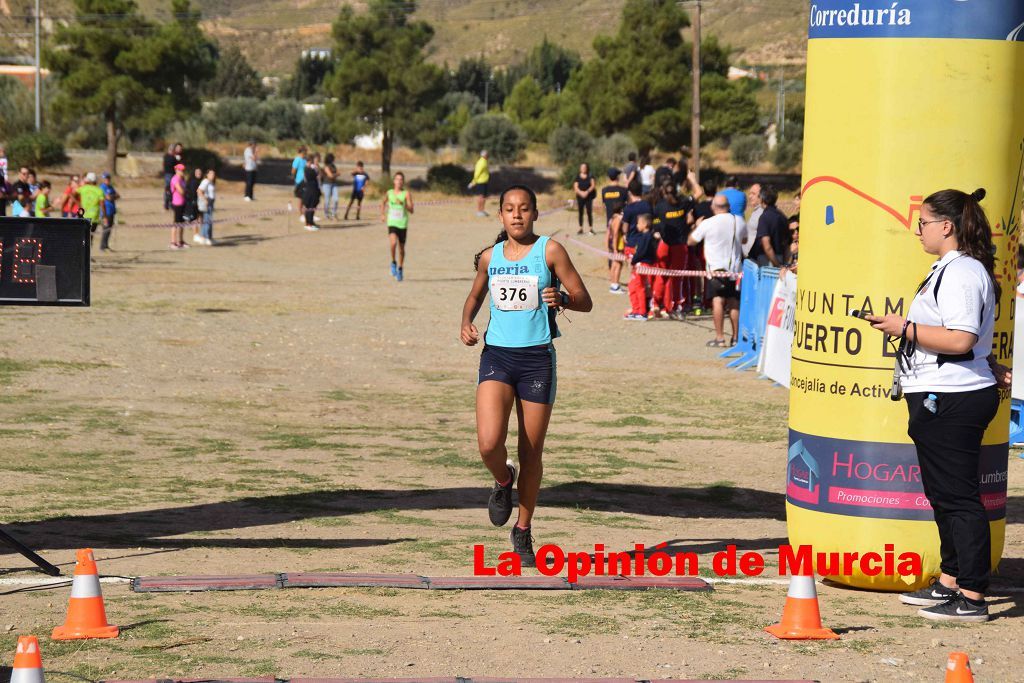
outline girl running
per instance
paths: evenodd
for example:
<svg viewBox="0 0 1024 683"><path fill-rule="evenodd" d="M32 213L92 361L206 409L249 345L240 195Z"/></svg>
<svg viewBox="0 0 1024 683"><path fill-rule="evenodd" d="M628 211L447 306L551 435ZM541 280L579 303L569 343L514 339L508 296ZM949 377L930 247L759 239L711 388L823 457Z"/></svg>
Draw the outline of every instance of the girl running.
<svg viewBox="0 0 1024 683"><path fill-rule="evenodd" d="M407 231L409 216L415 211L410 191L404 189L404 175L401 171L394 175L393 188L388 191L381 205L381 220L386 223L388 231L391 260L390 273L400 283L403 279L403 272ZM398 252L396 262L396 247Z"/></svg>
<svg viewBox="0 0 1024 683"><path fill-rule="evenodd" d="M510 534L511 543L523 566L536 566L530 530L542 476L542 451L555 397L556 367L553 339L560 335L555 319L558 308L587 312L593 308L591 298L564 247L546 236L535 235L533 225L538 217L536 196L531 189L517 185L504 190L498 203L503 228L494 245L476 254L476 276L462 312L461 342L471 347L481 339L473 320L490 293L490 316L481 357L476 402L478 444L482 459L495 480L487 505L491 523L502 527L510 518L512 511L512 488L516 481L517 467L509 461L505 444L510 413L515 403L519 429L518 519Z"/></svg>

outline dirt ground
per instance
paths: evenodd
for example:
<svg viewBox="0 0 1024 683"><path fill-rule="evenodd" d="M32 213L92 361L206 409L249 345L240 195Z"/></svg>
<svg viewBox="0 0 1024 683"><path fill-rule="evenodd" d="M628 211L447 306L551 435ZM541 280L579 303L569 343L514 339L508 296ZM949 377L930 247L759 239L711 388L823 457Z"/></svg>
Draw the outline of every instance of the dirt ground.
<svg viewBox="0 0 1024 683"><path fill-rule="evenodd" d="M374 220L326 224L319 233L304 232L295 214L235 220L216 226L217 247L170 251L165 229L118 227L110 254L95 254L91 309L4 308L0 357L0 469L5 483L0 518L5 527L70 572L76 547L95 547L101 573L121 576L313 571L407 572L462 577L472 573L472 544L485 543L489 561L508 548L508 530L490 527L484 510L490 482L475 448L473 404L478 352L458 342L460 311L472 277L472 256L498 233L497 219L477 219L469 204L423 207L412 217L405 282L389 277L384 228ZM1009 522L1002 576L992 594L992 623L948 627L919 619L893 596L819 586L823 618L843 639L835 642L779 642L760 630L780 617L787 587L779 584L719 583L712 594L672 592L463 592L333 589L187 594L133 594L124 583L104 585L108 616L125 631L117 641L50 642L47 634L64 619L69 589L0 584L0 662L8 664L18 634L39 634L50 680L72 674L89 679L254 676L534 676L672 678L807 678L829 681L941 680L948 651L969 651L978 681L1020 680L1024 574L1024 462L1013 452L1010 463ZM709 322L624 324L625 297L608 294L600 258L570 247L596 303L592 314L568 314L559 343L559 395L547 445L545 481L533 534L538 541L580 550L632 548L634 542L699 552L705 574L712 554L732 542L773 559L786 537L784 502L787 394L754 374L729 371L706 347ZM286 189L259 186L256 204L242 203L238 188L222 184L217 208L221 217L285 207ZM122 204L123 218L139 224L163 220L158 189L136 187ZM19 555L0 555L0 580L38 577ZM569 213L542 218L537 232L566 231Z"/></svg>

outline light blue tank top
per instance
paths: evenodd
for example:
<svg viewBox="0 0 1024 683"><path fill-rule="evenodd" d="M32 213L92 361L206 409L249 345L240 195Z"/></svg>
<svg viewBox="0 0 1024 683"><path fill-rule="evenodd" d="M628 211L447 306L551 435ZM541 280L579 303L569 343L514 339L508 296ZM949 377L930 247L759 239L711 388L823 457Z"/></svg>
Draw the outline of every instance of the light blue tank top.
<svg viewBox="0 0 1024 683"><path fill-rule="evenodd" d="M558 285L546 262L545 253L549 236L540 236L525 257L517 261L510 261L504 257L504 247L508 242L501 242L493 247L488 270L488 288L490 296L490 319L485 336L485 343L490 346L520 348L550 344L554 338L560 336L555 319L555 310L546 306L540 296L540 292L547 287ZM525 310L502 310L511 308L525 308Z"/></svg>

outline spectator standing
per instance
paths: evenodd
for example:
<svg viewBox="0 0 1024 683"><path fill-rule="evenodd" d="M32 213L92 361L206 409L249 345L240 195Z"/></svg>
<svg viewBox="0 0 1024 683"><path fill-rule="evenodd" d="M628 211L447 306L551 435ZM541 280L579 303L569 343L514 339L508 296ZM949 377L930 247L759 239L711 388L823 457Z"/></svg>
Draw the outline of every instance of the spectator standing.
<svg viewBox="0 0 1024 683"><path fill-rule="evenodd" d="M29 196L28 194L30 215L35 216L35 201L38 195L40 187L36 173L33 169L29 169L27 176L27 182L29 190Z"/></svg>
<svg viewBox="0 0 1024 683"><path fill-rule="evenodd" d="M0 181L7 178L9 171L8 164L8 160L6 156L6 151L4 145L0 145L0 176L4 177Z"/></svg>
<svg viewBox="0 0 1024 683"><path fill-rule="evenodd" d="M13 193L12 210L11 217L30 217L28 204L29 200L28 198L27 189L18 186L12 187Z"/></svg>
<svg viewBox="0 0 1024 683"><path fill-rule="evenodd" d="M630 262L633 267L628 287L631 310L623 316L626 321L646 321L648 317L648 302L652 276L639 273L637 269L638 264L653 266L657 259L657 241L651 229L652 217L651 213L642 213L637 215L634 242L634 251Z"/></svg>
<svg viewBox="0 0 1024 683"><path fill-rule="evenodd" d="M169 211L172 207L172 194L170 184L175 172L175 165L182 163L182 146L179 142L169 146L163 158L164 188L164 209Z"/></svg>
<svg viewBox="0 0 1024 683"><path fill-rule="evenodd" d="M192 241L195 243L202 243L201 237L199 233L202 219L202 215L199 208L198 193L198 189L203 179L203 169L196 167L192 175L187 179L186 186L186 203L184 215L185 221L193 224L193 237Z"/></svg>
<svg viewBox="0 0 1024 683"><path fill-rule="evenodd" d="M51 183L45 180L40 183L34 204L35 206L35 216L40 218L44 217L48 217L52 209L49 199L49 195L51 187Z"/></svg>
<svg viewBox="0 0 1024 683"><path fill-rule="evenodd" d="M327 153L324 159L324 163L320 170L320 180L325 219L337 219L337 210L338 202L336 185L338 173L335 163L335 157L333 153Z"/></svg>
<svg viewBox="0 0 1024 683"><path fill-rule="evenodd" d="M671 270L685 270L687 266L688 247L686 242L689 231L688 216L692 208L692 201L689 196L680 197L670 176L663 185L660 199L655 206L654 227L661 236L657 251L657 264L659 268ZM662 317L680 317L677 309L681 308L682 298L682 278L678 276L656 275L654 279L653 292L656 313Z"/></svg>
<svg viewBox="0 0 1024 683"><path fill-rule="evenodd" d="M758 228L754 242L748 256L760 266L770 266L781 267L785 265L791 238L787 219L776 206L778 195L773 186L767 185L762 188L760 195L763 211L758 221Z"/></svg>
<svg viewBox="0 0 1024 683"><path fill-rule="evenodd" d="M624 186L628 187L636 177L639 168L636 162L637 158L637 154L634 152L630 152L627 157L627 162L624 166L622 172L623 177L622 179Z"/></svg>
<svg viewBox="0 0 1024 683"><path fill-rule="evenodd" d="M63 218L73 217L77 217L80 207L76 191L81 184L79 175L72 175L69 180L62 194L60 204L61 214Z"/></svg>
<svg viewBox="0 0 1024 683"><path fill-rule="evenodd" d="M321 198L318 178L320 169L318 154L311 154L307 159L303 168L304 180L301 186L303 190L301 201L304 206L304 223L307 230L314 231L319 230L315 223L315 212Z"/></svg>
<svg viewBox="0 0 1024 683"><path fill-rule="evenodd" d="M105 251L109 249L109 243L111 232L114 226L116 213L116 202L120 199L120 195L113 186L111 180L111 174L105 171L101 176L103 180L100 186L103 196L103 206L104 210L103 223L104 228L101 237L100 250Z"/></svg>
<svg viewBox="0 0 1024 683"><path fill-rule="evenodd" d="M15 197L22 196L26 198L30 197L32 193L29 182L29 177L30 169L23 166L19 168L18 176L12 184ZM24 201L20 203L24 206Z"/></svg>
<svg viewBox="0 0 1024 683"><path fill-rule="evenodd" d="M745 214L746 210L746 196L742 190L738 189L738 180L735 176L731 176L727 179L725 187L721 192L728 198L731 213L742 218Z"/></svg>
<svg viewBox="0 0 1024 683"><path fill-rule="evenodd" d="M703 220L688 238L688 244L694 246L703 242L707 273L723 272L738 273L742 262L742 243L746 234L746 226L742 217L732 214L727 197L722 193L714 196L712 203L713 216ZM739 305L735 278L711 275L707 282L707 293L712 301L713 320L716 338L706 344L710 347L722 347L727 345L724 336L724 319L727 308L732 328L732 337L729 345L735 345L738 333Z"/></svg>
<svg viewBox="0 0 1024 683"><path fill-rule="evenodd" d="M303 196L304 190L306 158L307 148L304 144L297 149L297 154L292 163L291 169L294 185L294 195L299 201L298 209L300 221L306 224L306 219L304 213Z"/></svg>
<svg viewBox="0 0 1024 683"><path fill-rule="evenodd" d="M256 182L259 160L256 142L250 139L243 153L243 168L245 175L245 192L244 197L245 201L254 201L254 186Z"/></svg>
<svg viewBox="0 0 1024 683"><path fill-rule="evenodd" d="M170 248L175 249L189 248L183 239L183 230L184 224L186 181L184 164L179 163L174 166L174 174L169 183L171 194L171 205L174 217Z"/></svg>
<svg viewBox="0 0 1024 683"><path fill-rule="evenodd" d="M97 185L96 173L90 172L85 175L84 181L76 191L81 208L83 217L90 222L90 234L93 235L105 216L105 210L102 191Z"/></svg>
<svg viewBox="0 0 1024 683"><path fill-rule="evenodd" d="M210 169L200 184L198 191L198 198L201 206L203 206L203 218L201 236L201 243L207 246L214 246L214 241L212 235L216 194L215 185L216 175L214 170Z"/></svg>
<svg viewBox="0 0 1024 683"><path fill-rule="evenodd" d="M0 217L6 216L7 206L12 195L12 189L5 176L0 176Z"/></svg>
<svg viewBox="0 0 1024 683"><path fill-rule="evenodd" d="M646 195L650 194L654 187L655 178L656 174L656 170L652 164L650 156L645 156L641 162L641 167L639 171L643 194Z"/></svg>
<svg viewBox="0 0 1024 683"><path fill-rule="evenodd" d="M611 168L607 171L610 184L601 189L601 198L606 214L606 247L609 253L621 254L625 246L621 232L621 215L626 199L626 188L619 184L623 174L616 168ZM610 259L608 264L609 268L609 292L615 294L623 294L623 289L619 283L622 261Z"/></svg>
<svg viewBox="0 0 1024 683"><path fill-rule="evenodd" d="M746 219L748 236L743 245L744 256L748 255L756 237L758 223L763 210L761 203L760 194L762 187L759 183L753 183L747 191L748 207L752 209L750 216Z"/></svg>
<svg viewBox="0 0 1024 683"><path fill-rule="evenodd" d="M578 219L579 227L577 235L583 234L583 218L585 212L587 217L590 235L594 235L593 224L593 203L596 196L596 183L590 173L588 163L582 163L579 168L579 173L573 184L573 188L578 210Z"/></svg>
<svg viewBox="0 0 1024 683"><path fill-rule="evenodd" d="M477 217L485 217L488 215L485 210L485 203L488 195L489 173L489 164L488 160L489 156L487 150L482 150L474 168L474 172L472 180L469 186L470 190L477 196Z"/></svg>
<svg viewBox="0 0 1024 683"><path fill-rule="evenodd" d="M666 160L664 164L660 166L656 169L654 180L654 186L658 188L662 187L668 182L672 182L675 169L675 159L671 157Z"/></svg>

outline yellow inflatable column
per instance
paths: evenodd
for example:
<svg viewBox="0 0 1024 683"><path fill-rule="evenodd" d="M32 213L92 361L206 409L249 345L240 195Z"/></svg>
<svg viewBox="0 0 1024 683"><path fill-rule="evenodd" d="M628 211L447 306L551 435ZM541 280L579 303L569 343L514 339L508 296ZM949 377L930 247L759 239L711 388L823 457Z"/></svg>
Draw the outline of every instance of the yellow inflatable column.
<svg viewBox="0 0 1024 683"><path fill-rule="evenodd" d="M998 268L1002 285L993 351L1006 365L1012 361L1013 298L1024 158L1024 42L1024 0L814 0L810 9L800 264L793 352L787 496L788 529L791 543L812 545L815 552L882 552L892 543L896 554L913 551L922 555L923 572L917 576L867 575L856 566L851 574L831 577L848 585L884 590L906 590L923 585L939 571L938 536L923 490L915 450L907 435L907 406L890 398L894 354L877 331L848 314L853 310L904 313L934 258L924 254L914 234L922 197L939 189L988 190L983 205L996 233ZM1004 541L1007 476L1009 393L984 438L981 468L982 496L992 527L994 563L1001 555Z"/></svg>

